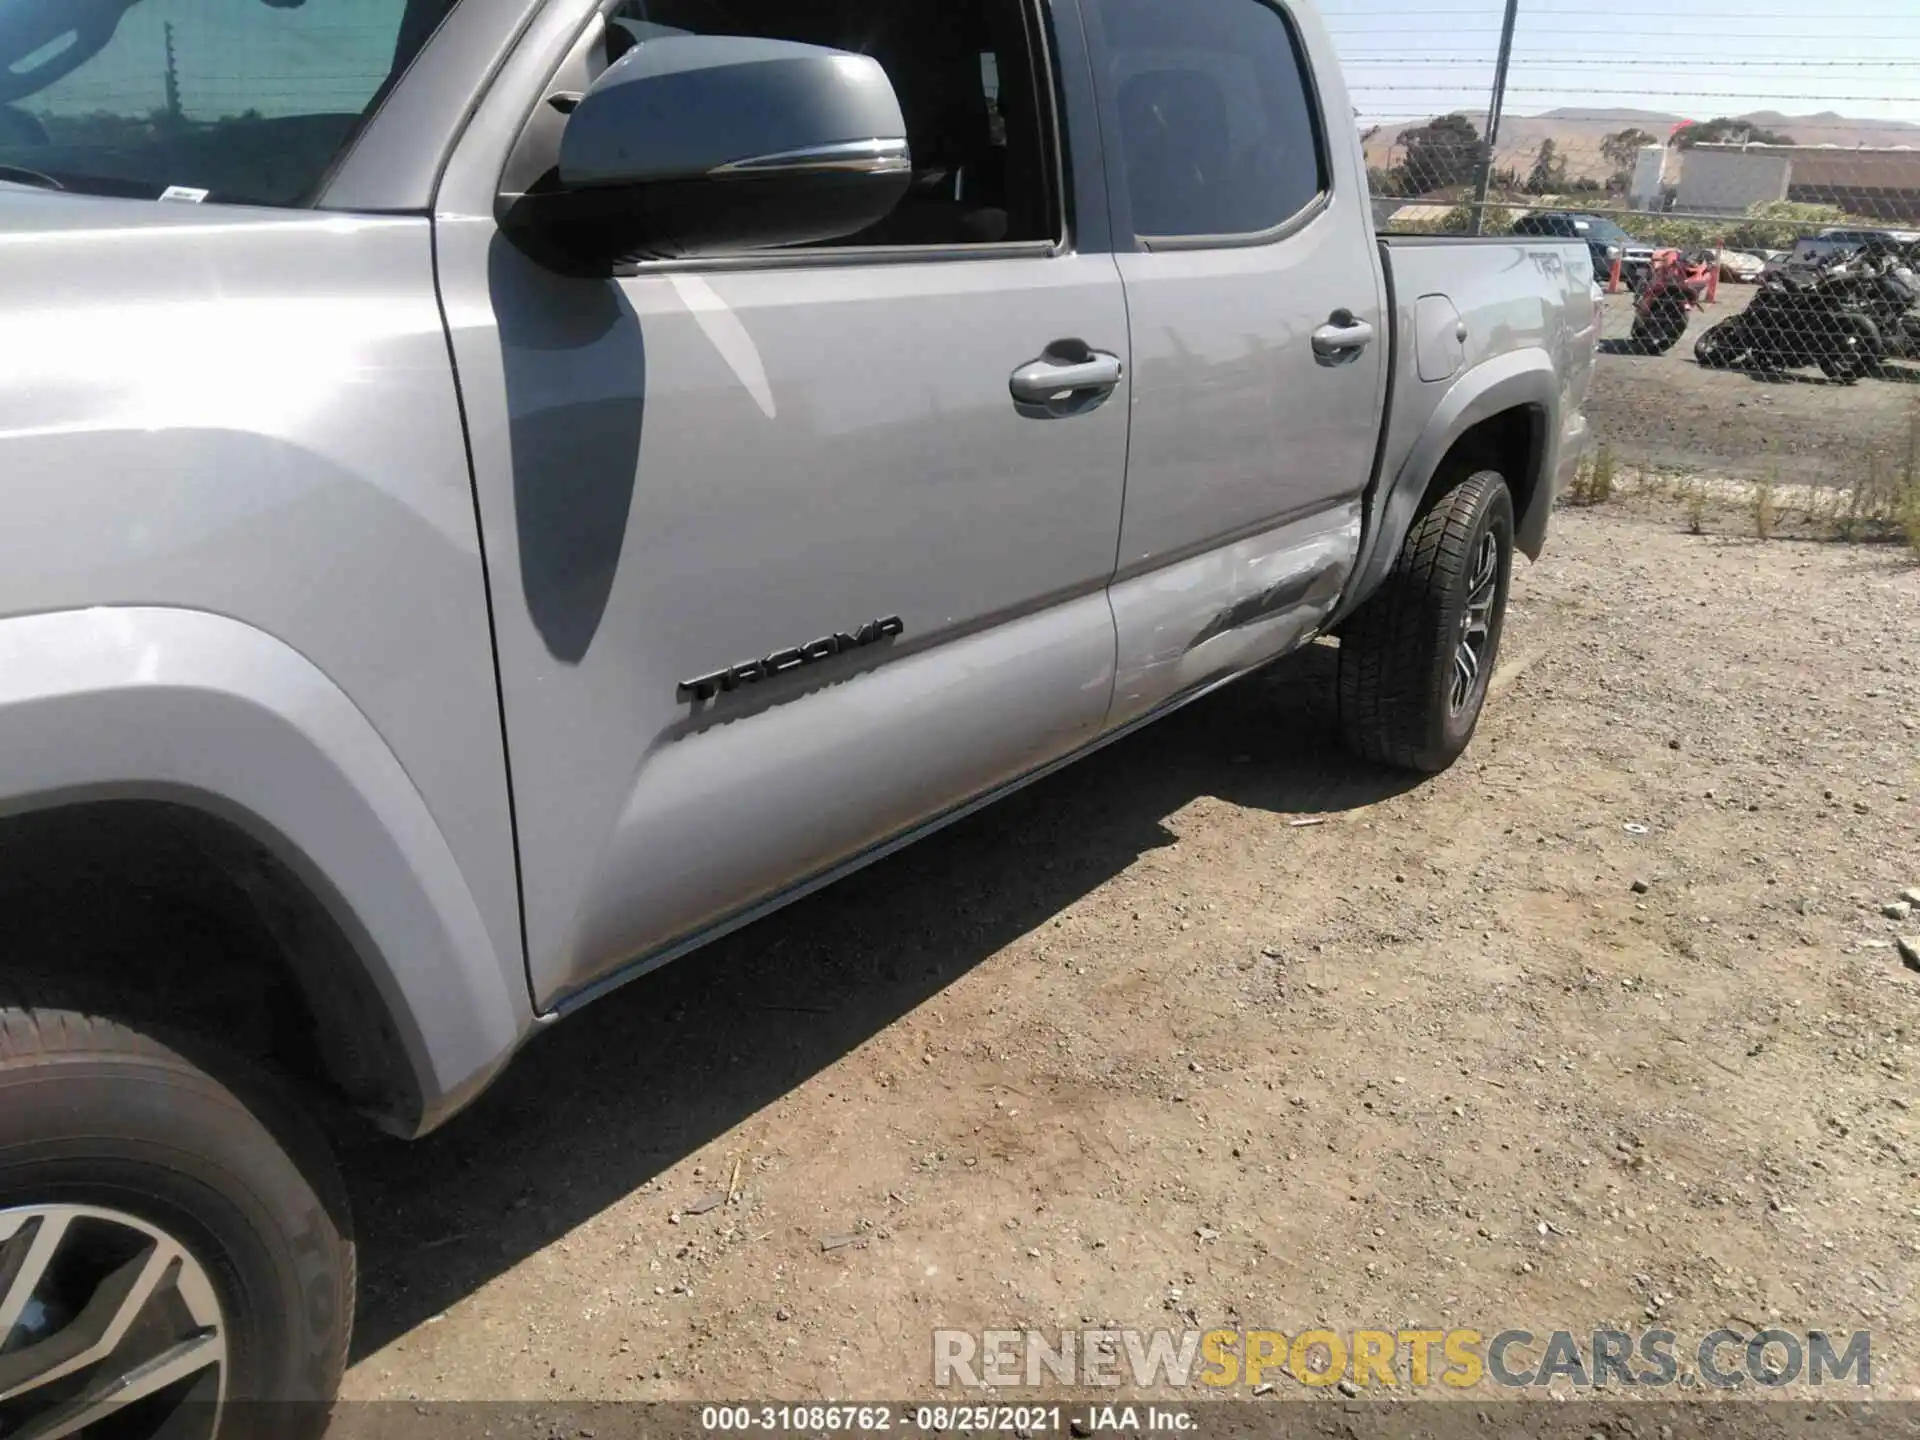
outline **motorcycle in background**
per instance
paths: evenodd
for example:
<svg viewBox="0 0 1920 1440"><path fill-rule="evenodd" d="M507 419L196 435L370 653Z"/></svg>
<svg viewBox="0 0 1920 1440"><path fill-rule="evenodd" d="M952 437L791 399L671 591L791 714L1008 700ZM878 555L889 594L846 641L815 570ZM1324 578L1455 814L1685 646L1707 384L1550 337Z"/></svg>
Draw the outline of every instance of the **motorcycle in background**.
<svg viewBox="0 0 1920 1440"><path fill-rule="evenodd" d="M1720 261L1715 251L1682 252L1674 249L1656 250L1650 270L1636 298L1632 342L1638 353L1660 355L1667 353L1684 336L1692 315L1702 308Z"/></svg>
<svg viewBox="0 0 1920 1440"><path fill-rule="evenodd" d="M1848 385L1875 371L1887 360L1920 358L1920 285L1908 256L1892 245L1870 245L1815 266L1783 269L1767 276L1745 312L1710 328L1696 344L1695 358L1703 367L1763 371L1815 366L1829 378Z"/></svg>

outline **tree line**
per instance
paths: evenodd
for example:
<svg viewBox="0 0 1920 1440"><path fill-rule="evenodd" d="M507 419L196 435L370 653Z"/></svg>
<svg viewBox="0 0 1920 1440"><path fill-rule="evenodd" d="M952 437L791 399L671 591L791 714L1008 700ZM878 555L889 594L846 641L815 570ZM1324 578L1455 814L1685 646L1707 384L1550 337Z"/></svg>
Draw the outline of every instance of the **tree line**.
<svg viewBox="0 0 1920 1440"><path fill-rule="evenodd" d="M1398 142L1400 159L1389 167L1369 169L1375 193L1414 196L1449 190L1472 183L1486 152L1485 141L1470 117L1455 111L1402 132ZM1603 137L1598 151L1607 168L1603 175L1573 175L1561 144L1550 138L1544 140L1524 175L1518 168L1493 169L1492 186L1507 192L1534 194L1597 192L1625 193L1641 149L1661 143L1658 137L1638 127L1628 127ZM1679 129L1672 142L1682 149L1705 143L1793 144L1793 138L1729 116Z"/></svg>

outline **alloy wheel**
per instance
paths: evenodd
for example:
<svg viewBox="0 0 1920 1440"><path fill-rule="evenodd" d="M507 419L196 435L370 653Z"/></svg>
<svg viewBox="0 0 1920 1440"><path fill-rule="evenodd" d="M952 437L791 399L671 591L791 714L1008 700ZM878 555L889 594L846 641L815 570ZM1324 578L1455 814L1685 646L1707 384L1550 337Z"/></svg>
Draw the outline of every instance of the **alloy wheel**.
<svg viewBox="0 0 1920 1440"><path fill-rule="evenodd" d="M1500 551L1496 536L1490 531L1483 535L1477 551L1454 657L1449 703L1451 713L1458 716L1473 700L1486 661L1494 608L1497 599L1500 568Z"/></svg>
<svg viewBox="0 0 1920 1440"><path fill-rule="evenodd" d="M209 1438L217 1432L228 1370L227 1329L209 1273L182 1242L146 1220L113 1209L71 1204L42 1204L0 1209L0 1433L12 1440L58 1440L104 1421L138 1421L133 1433Z"/></svg>

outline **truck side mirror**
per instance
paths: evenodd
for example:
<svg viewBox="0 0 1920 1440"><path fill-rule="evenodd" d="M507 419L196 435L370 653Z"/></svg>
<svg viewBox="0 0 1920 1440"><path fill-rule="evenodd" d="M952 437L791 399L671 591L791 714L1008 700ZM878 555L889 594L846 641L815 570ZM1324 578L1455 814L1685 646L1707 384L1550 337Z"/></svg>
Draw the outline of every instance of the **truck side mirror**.
<svg viewBox="0 0 1920 1440"><path fill-rule="evenodd" d="M602 274L623 260L732 253L834 239L858 232L886 217L906 192L913 172L900 103L883 69L873 58L799 43L745 37L688 35L644 39L606 69L575 104L561 133L557 167L524 195L502 196L502 224L560 267Z"/></svg>

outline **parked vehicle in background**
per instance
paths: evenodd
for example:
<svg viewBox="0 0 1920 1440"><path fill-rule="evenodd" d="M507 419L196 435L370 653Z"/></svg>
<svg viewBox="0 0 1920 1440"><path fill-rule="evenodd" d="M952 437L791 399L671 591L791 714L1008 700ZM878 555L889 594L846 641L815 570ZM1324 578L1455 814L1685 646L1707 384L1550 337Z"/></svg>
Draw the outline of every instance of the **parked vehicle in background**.
<svg viewBox="0 0 1920 1440"><path fill-rule="evenodd" d="M1616 250L1620 261L1623 283L1637 291L1652 273L1656 247L1636 239L1615 222L1603 216L1559 211L1535 211L1522 216L1513 223L1512 233L1516 235L1577 239L1588 245L1595 274L1604 283L1609 279Z"/></svg>
<svg viewBox="0 0 1920 1440"><path fill-rule="evenodd" d="M1819 265L1874 245L1892 245L1904 250L1920 243L1920 232L1913 231L1830 227L1811 237L1803 237L1797 241L1792 253L1792 263L1802 265Z"/></svg>
<svg viewBox="0 0 1920 1440"><path fill-rule="evenodd" d="M1880 242L1890 242L1897 246L1906 247L1920 242L1920 231L1886 228L1851 229L1842 227L1830 227L1819 232L1820 239L1862 246Z"/></svg>
<svg viewBox="0 0 1920 1440"><path fill-rule="evenodd" d="M355 1296L352 1231L319 1119L352 1109L411 1137L467 1106L536 1031L618 986L1322 635L1337 635L1339 712L1352 748L1380 763L1431 773L1461 755L1487 699L1516 553L1540 554L1556 493L1580 457L1600 313L1584 242L1375 237L1362 152L1330 39L1308 0L837 0L360 0L353 6L223 0L167 11L167 52L222 80L155 113L148 77L159 21L139 0L0 0L0 101L22 117L0 147L0 851L46 924L10 912L0 1039L0 1365L8 1434L66 1435L125 1402L145 1407L114 1433L311 1434L342 1372ZM227 1403L265 1396L313 1403L263 1416Z"/></svg>

